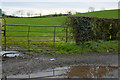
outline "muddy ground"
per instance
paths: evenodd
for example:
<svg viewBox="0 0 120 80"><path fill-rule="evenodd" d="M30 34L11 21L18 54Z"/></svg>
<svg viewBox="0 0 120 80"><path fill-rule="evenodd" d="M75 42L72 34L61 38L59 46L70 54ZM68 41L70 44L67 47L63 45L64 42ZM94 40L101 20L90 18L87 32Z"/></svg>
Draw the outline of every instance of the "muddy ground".
<svg viewBox="0 0 120 80"><path fill-rule="evenodd" d="M118 65L118 54L116 53L87 53L85 54L81 54L83 55L78 54L70 55L45 55L39 54L29 55L29 56L27 55L23 57L9 58L3 58L3 75L7 75L7 76L11 75L24 74L28 74L42 71L43 70L49 69L57 67L61 67L73 65L92 65L90 64L99 65L104 65L106 66L111 65L115 66ZM49 59L54 58L55 58L55 61L52 61Z"/></svg>

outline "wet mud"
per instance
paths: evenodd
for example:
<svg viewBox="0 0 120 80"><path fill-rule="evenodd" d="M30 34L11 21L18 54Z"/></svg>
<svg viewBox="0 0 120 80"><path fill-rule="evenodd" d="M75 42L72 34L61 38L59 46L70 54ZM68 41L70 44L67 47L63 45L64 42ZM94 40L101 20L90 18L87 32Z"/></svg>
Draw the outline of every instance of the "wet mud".
<svg viewBox="0 0 120 80"><path fill-rule="evenodd" d="M112 73L118 72L117 71L118 61L118 57L117 53L101 53L103 54L97 53L86 53L88 54L80 55L82 54L66 55L48 55L36 54L22 57L10 58L3 58L3 65L2 63L3 71L3 77L4 75L8 76L12 76L13 77L19 75L27 75L26 77L30 77L28 75L33 74L35 75L36 73L45 72L47 70L51 70L51 73L49 74L60 75L58 76L63 75L61 77L80 77L86 78L97 77L107 77L109 78L118 76L116 75L118 74L113 75ZM67 70L67 72L64 72L64 70L62 70L65 74L56 74L52 73L55 72L52 70L59 67L61 68L66 67L70 69L66 69L65 71ZM39 75L35 77L43 77L44 77L42 73L41 76ZM54 58L55 60L53 61L50 59ZM50 75L45 75L48 76L52 76ZM60 72L59 70L58 73ZM111 75L110 73L111 71Z"/></svg>

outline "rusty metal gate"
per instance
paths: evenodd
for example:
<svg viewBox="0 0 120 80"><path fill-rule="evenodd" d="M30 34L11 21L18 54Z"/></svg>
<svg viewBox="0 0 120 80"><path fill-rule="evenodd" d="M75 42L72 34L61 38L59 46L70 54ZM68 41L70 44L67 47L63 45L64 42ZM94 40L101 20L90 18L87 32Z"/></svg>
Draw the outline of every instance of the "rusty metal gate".
<svg viewBox="0 0 120 80"><path fill-rule="evenodd" d="M4 20L4 24L2 26L2 35L3 33L2 38L3 36L2 41L3 42L2 49L5 51L17 51L26 52L24 53L29 52L40 52L44 50L48 51L59 50L57 47L56 49L57 45L56 47L57 42L68 42L68 37L72 37L67 35L69 31L67 26L58 26L52 25L54 26L50 25L31 25L15 24L6 24L6 20ZM44 29L44 30L42 29L43 27ZM49 30L46 30L47 29Z"/></svg>

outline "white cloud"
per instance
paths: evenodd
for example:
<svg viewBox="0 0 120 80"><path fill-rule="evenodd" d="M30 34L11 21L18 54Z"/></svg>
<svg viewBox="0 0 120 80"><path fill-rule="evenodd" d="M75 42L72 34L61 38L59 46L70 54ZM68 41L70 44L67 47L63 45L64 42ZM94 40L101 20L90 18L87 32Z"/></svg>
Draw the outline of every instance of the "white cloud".
<svg viewBox="0 0 120 80"><path fill-rule="evenodd" d="M5 11L7 15L8 14L16 14L14 13L18 10L23 10L27 11L28 10L33 10L31 11L35 13L34 14L38 13L42 13L44 15L48 14L52 14L56 12L59 13L64 13L64 12L69 10L70 11L85 12L87 12L89 7L91 6L96 8L94 9L97 10L101 10L101 8L110 9L117 9L118 7L117 2L114 2L118 0L109 0L109 1L107 0L103 2L98 2L98 0L75 0L71 3L60 3L59 4L58 0L56 1L56 0L33 0L35 1L31 0L23 0L25 1L21 0L5 0L3 1L7 3L3 3L2 6L3 11ZM49 1L47 2L53 1L58 2L56 3L42 3L42 1L46 2ZM64 1L63 0L59 0L59 1L63 2L67 2L67 1L70 2L72 1L74 0L69 0L69 1L68 0ZM22 2L29 1L26 3L19 3L20 1ZM89 1L94 1L92 2L87 2ZM75 2L76 1L78 1L80 2ZM102 1L104 0L100 0ZM37 1L39 2L36 2ZM109 2L106 2L107 1ZM10 2L12 3L9 3ZM73 8L75 9L72 9Z"/></svg>
<svg viewBox="0 0 120 80"><path fill-rule="evenodd" d="M12 15L10 14L14 15L12 14L19 16L21 15L16 13L18 10L23 10L24 11L24 15L22 16L27 17L27 12L32 13L33 13L33 17L35 14L40 15L40 13L43 15L53 14L57 13L58 14L63 13L61 14L65 14L69 11L70 11L74 14L76 11L79 12L87 12L88 10L87 9L77 8L61 8L47 9L37 9L31 8L27 9L29 8L23 8L25 9L21 8L7 7L2 8L4 9L7 15ZM14 8L14 10L11 10L11 8Z"/></svg>

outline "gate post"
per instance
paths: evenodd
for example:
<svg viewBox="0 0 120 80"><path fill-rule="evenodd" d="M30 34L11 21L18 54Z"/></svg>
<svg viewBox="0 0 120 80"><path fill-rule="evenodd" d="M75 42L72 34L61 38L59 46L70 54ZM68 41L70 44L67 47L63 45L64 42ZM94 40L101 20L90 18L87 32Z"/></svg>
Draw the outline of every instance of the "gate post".
<svg viewBox="0 0 120 80"><path fill-rule="evenodd" d="M55 49L55 45L56 39L55 41L56 33L56 27L54 27L54 47Z"/></svg>
<svg viewBox="0 0 120 80"><path fill-rule="evenodd" d="M0 80L2 79L2 53L1 55L2 51L2 30L1 21L0 23Z"/></svg>
<svg viewBox="0 0 120 80"><path fill-rule="evenodd" d="M2 30L1 21L0 24L0 53L2 50Z"/></svg>

